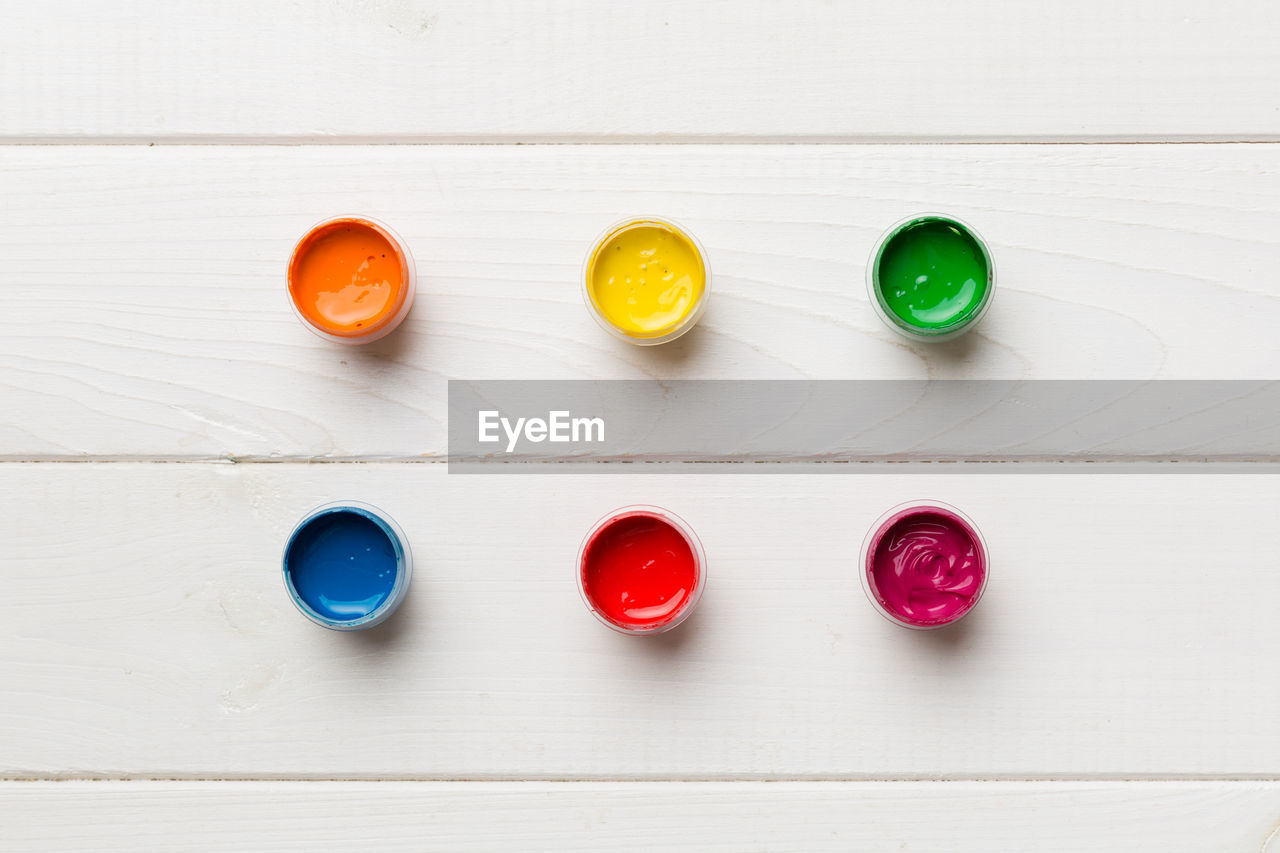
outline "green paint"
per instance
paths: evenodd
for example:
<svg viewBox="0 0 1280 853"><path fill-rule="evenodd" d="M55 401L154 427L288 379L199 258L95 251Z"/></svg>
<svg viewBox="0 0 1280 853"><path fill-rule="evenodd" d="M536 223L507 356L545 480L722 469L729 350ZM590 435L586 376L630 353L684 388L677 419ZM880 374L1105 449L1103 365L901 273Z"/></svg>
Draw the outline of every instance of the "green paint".
<svg viewBox="0 0 1280 853"><path fill-rule="evenodd" d="M887 316L905 331L919 335L932 336L959 331L977 320L990 297L993 286L990 259L982 243L968 228L953 220L941 217L928 216L910 220L898 228L882 243L875 260L874 277L876 296Z"/></svg>

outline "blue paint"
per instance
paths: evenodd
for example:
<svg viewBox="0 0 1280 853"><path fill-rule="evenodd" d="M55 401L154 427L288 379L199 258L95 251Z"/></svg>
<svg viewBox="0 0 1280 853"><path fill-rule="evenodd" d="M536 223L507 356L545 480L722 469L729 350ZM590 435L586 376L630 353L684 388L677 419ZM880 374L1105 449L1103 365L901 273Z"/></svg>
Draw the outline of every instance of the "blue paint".
<svg viewBox="0 0 1280 853"><path fill-rule="evenodd" d="M291 536L284 555L284 572L287 586L303 613L321 625L342 630L369 627L383 620L403 599L408 583L409 567L406 548L393 524L369 507L346 505L330 505L317 510L302 521Z"/></svg>

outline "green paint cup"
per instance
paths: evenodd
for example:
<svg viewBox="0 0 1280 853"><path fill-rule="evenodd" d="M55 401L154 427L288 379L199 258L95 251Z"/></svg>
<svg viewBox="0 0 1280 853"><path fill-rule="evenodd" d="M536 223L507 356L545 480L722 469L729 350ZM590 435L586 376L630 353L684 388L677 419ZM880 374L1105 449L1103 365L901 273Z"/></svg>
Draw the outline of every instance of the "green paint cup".
<svg viewBox="0 0 1280 853"><path fill-rule="evenodd" d="M909 338L920 341L945 341L959 336L977 324L989 309L995 290L995 269L991 255L984 241L971 226L954 217L935 213L922 213L905 218L888 229L878 242L867 265L867 285L870 299L877 312L889 327Z"/></svg>

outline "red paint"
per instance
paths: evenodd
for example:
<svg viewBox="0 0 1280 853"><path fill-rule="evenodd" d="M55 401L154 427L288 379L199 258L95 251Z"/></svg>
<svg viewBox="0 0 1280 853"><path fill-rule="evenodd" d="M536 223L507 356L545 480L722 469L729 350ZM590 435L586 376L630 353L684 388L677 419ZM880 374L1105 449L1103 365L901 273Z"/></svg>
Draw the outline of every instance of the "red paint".
<svg viewBox="0 0 1280 853"><path fill-rule="evenodd" d="M977 602L984 588L987 572L986 550L977 532L957 511L938 505L915 505L894 513L880 524L870 540L864 568L873 598L891 618L910 627L938 627L955 621L970 611Z"/></svg>
<svg viewBox="0 0 1280 853"><path fill-rule="evenodd" d="M610 518L596 529L583 548L579 567L583 592L590 606L608 622L626 631L647 632L670 626L684 616L697 598L702 569L699 556L683 532L663 516L643 510L628 510Z"/></svg>

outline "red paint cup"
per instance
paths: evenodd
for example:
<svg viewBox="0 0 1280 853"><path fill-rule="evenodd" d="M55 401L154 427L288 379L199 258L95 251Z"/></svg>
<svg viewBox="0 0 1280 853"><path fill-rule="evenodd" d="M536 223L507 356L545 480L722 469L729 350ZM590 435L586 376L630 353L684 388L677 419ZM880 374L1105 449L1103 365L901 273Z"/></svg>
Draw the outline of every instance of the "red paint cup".
<svg viewBox="0 0 1280 853"><path fill-rule="evenodd" d="M706 584L706 558L701 544L691 527L674 513L656 506L634 505L615 510L597 522L585 536L577 557L577 581L583 600L594 615L608 627L629 635L651 635L669 630L687 619L700 599Z"/></svg>

